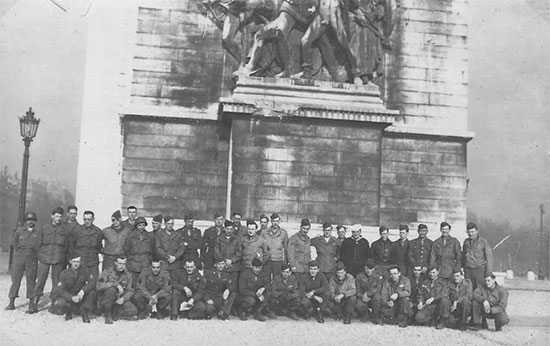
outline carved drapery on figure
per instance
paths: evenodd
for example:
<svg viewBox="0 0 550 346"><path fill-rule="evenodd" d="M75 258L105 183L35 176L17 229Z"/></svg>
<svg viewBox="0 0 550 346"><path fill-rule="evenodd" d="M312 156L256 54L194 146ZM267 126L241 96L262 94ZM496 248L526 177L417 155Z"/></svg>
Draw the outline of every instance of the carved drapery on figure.
<svg viewBox="0 0 550 346"><path fill-rule="evenodd" d="M208 11L208 15L222 31L222 44L229 54L241 64L235 75L270 77L286 77L353 82L357 84L365 84L379 80L383 76L385 53L391 50L390 37L396 21L396 0L284 0L281 4L281 0L208 0L202 3ZM241 42L237 42L236 37L240 30L243 36ZM298 54L292 54L297 47Z"/></svg>

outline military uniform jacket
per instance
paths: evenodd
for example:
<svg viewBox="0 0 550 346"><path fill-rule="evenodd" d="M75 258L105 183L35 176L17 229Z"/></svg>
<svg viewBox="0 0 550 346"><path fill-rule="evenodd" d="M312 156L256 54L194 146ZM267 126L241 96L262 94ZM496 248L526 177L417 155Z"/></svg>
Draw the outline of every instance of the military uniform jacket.
<svg viewBox="0 0 550 346"><path fill-rule="evenodd" d="M188 243L185 246L185 250L189 252L196 252L201 248L202 244L202 238L201 231L197 228L193 227L193 228L185 226L177 231L181 232L184 243Z"/></svg>
<svg viewBox="0 0 550 346"><path fill-rule="evenodd" d="M371 248L371 254L376 264L387 265L391 263L390 256L392 247L392 243L388 238L385 242L380 238L372 243Z"/></svg>
<svg viewBox="0 0 550 346"><path fill-rule="evenodd" d="M102 271L98 278L96 286L96 290L99 292L103 291L111 287L114 287L120 284L124 290L123 297L125 301L129 301L133 297L132 278L131 274L126 270L119 272L113 267L106 269Z"/></svg>
<svg viewBox="0 0 550 346"><path fill-rule="evenodd" d="M247 227L242 225L240 225L237 227L233 226L233 235L239 238L247 235Z"/></svg>
<svg viewBox="0 0 550 346"><path fill-rule="evenodd" d="M166 230L160 230L154 234L155 240L154 244L155 248L155 252L157 257L165 262L167 270L172 270L177 269L182 267L181 261L180 259L184 252L183 238L181 232L174 230L169 234ZM167 263L169 256L173 256L177 259L172 263Z"/></svg>
<svg viewBox="0 0 550 346"><path fill-rule="evenodd" d="M486 300L489 302L491 309L491 313L494 314L505 312L507 305L508 295L509 295L507 290L496 283L494 288L490 289L486 287L485 288L485 284L476 288L473 293L473 299L477 302L481 304Z"/></svg>
<svg viewBox="0 0 550 346"><path fill-rule="evenodd" d="M266 240L269 251L271 261L280 261L284 262L287 260L286 255L286 251L288 244L289 239L287 231L280 227L277 229L275 229L271 226L265 231L260 234Z"/></svg>
<svg viewBox="0 0 550 346"><path fill-rule="evenodd" d="M214 226L205 230L202 240L201 253L201 260L206 268L212 268L214 265L214 255L215 257L214 251L216 240L223 232L223 227L217 228Z"/></svg>
<svg viewBox="0 0 550 346"><path fill-rule="evenodd" d="M459 284L454 282L449 284L449 295L451 302L464 299L466 298L471 300L473 296L472 285L471 281L467 279L463 279Z"/></svg>
<svg viewBox="0 0 550 346"><path fill-rule="evenodd" d="M421 300L424 304L428 299L433 298L436 302L444 298L449 298L449 287L448 283L445 279L437 277L437 279L432 281L431 279L424 280L422 284L420 292L421 292Z"/></svg>
<svg viewBox="0 0 550 346"><path fill-rule="evenodd" d="M467 238L464 242L463 247L463 256L462 254L463 266L465 268L481 268L486 265L486 272L492 271L493 265L493 258L492 249L488 242L484 238L478 237L474 239Z"/></svg>
<svg viewBox="0 0 550 346"><path fill-rule="evenodd" d="M295 275L291 274L285 282L283 279L282 274L279 274L274 277L273 282L271 288L271 296L275 297L284 296L291 298L298 298L300 295L298 281Z"/></svg>
<svg viewBox="0 0 550 346"><path fill-rule="evenodd" d="M422 295L421 288L423 283L426 279L426 276L421 274L418 278L413 275L410 280L411 288L411 293L410 298L411 302L415 303L416 304L422 301Z"/></svg>
<svg viewBox="0 0 550 346"><path fill-rule="evenodd" d="M383 276L379 272L374 271L371 276L367 276L366 272L362 272L357 275L355 279L355 283L357 292L357 297L360 299L366 293L368 297L372 298L376 293L381 294L382 287L384 280Z"/></svg>
<svg viewBox="0 0 550 346"><path fill-rule="evenodd" d="M437 266L440 272L439 276L443 278L451 278L455 270L460 270L461 266L461 250L459 241L456 238L448 236L445 240L445 246L443 237L438 238L433 242L430 257L430 266Z"/></svg>
<svg viewBox="0 0 550 346"><path fill-rule="evenodd" d="M124 245L124 252L128 259L127 267L129 271L140 272L144 269L148 268L152 258L154 242L153 238L154 234L144 231L140 231L136 229L130 233Z"/></svg>
<svg viewBox="0 0 550 346"><path fill-rule="evenodd" d="M113 228L113 226L108 227L102 230L103 236L104 241L105 239L104 247L102 251L103 254L115 256L118 255L124 255L124 244L130 233L130 230L121 225L118 229Z"/></svg>
<svg viewBox="0 0 550 346"><path fill-rule="evenodd" d="M237 283L233 283L230 277L226 271L219 271L216 269L205 269L205 287L204 300L206 301L210 299L217 298L222 298L223 292L227 289L230 291L235 291Z"/></svg>
<svg viewBox="0 0 550 346"><path fill-rule="evenodd" d="M422 241L419 237L411 241L409 245L408 255L409 263L410 267L418 266L419 265L423 267L429 267L429 258L431 251L433 241L427 238Z"/></svg>
<svg viewBox="0 0 550 346"><path fill-rule="evenodd" d="M296 272L301 273L308 271L308 263L311 259L311 244L309 236L301 231L298 232L290 237L287 250L288 258L289 263L292 268L296 268Z"/></svg>
<svg viewBox="0 0 550 346"><path fill-rule="evenodd" d="M406 268L409 267L408 258L408 253L410 242L407 238L402 242L400 238L392 243L392 247L390 255L390 261L395 264L399 266L401 273L405 273Z"/></svg>
<svg viewBox="0 0 550 346"><path fill-rule="evenodd" d="M166 270L162 270L155 276L150 268L148 268L143 270L139 276L136 288L136 293L140 293L145 295L146 297L150 297L156 294L158 298L164 298L170 296L172 289L172 285L169 274Z"/></svg>
<svg viewBox="0 0 550 346"><path fill-rule="evenodd" d="M397 282L392 281L391 279L385 280L383 284L381 293L383 302L386 303L390 300L391 295L397 293L399 298L405 298L410 297L411 293L411 285L409 279L403 276L400 276Z"/></svg>
<svg viewBox="0 0 550 346"><path fill-rule="evenodd" d="M308 292L314 291L314 294L321 297L327 295L329 291L329 286L328 281L323 273L319 272L314 278L310 275L304 275L302 279L299 283L299 287L303 294L310 293Z"/></svg>
<svg viewBox="0 0 550 346"><path fill-rule="evenodd" d="M80 266L78 270L75 270L71 268L66 269L61 272L59 282L56 287L52 291L51 296L52 300L62 297L69 300L74 296L77 295L80 290L83 290L85 295L95 289L97 281L97 277L94 277L86 267Z"/></svg>
<svg viewBox="0 0 550 346"><path fill-rule="evenodd" d="M192 297L188 297L189 299L192 298L196 301L200 300L204 297L205 285L205 281L202 275L196 269L192 274L188 274L184 269L179 269L174 271L173 276L172 289L184 293L184 286L190 289L192 293Z"/></svg>
<svg viewBox="0 0 550 346"><path fill-rule="evenodd" d="M256 291L261 288L265 288L264 295L268 294L270 287L270 280L262 269L259 275L255 275L251 268L246 268L241 272L239 280L239 295L244 296L256 297Z"/></svg>
<svg viewBox="0 0 550 346"><path fill-rule="evenodd" d="M217 238L215 246L215 260L217 261L229 259L232 263L230 268L225 269L230 272L240 271L241 267L241 257L242 259L241 249L240 238L233 235L229 238L222 234Z"/></svg>
<svg viewBox="0 0 550 346"><path fill-rule="evenodd" d="M311 245L316 249L317 255L317 260L319 264L321 272L326 273L331 273L335 272L336 263L338 258L338 250L337 239L332 236L328 238L328 242L323 236L319 236L311 239Z"/></svg>
<svg viewBox="0 0 550 346"><path fill-rule="evenodd" d="M134 230L135 226L135 219L133 224L131 224L129 219L125 219L127 220L122 221L122 225L123 227L128 229L130 232Z"/></svg>
<svg viewBox="0 0 550 346"><path fill-rule="evenodd" d="M356 288L355 281L354 277L350 274L346 273L344 280L339 280L336 275L332 277L329 283L329 291L330 297L332 300L333 298L343 293L345 298L357 295L356 294Z"/></svg>
<svg viewBox="0 0 550 346"><path fill-rule="evenodd" d="M41 229L39 233L39 242L38 259L41 263L50 264L60 264L64 263L68 245L69 235L65 225L61 224L55 225L49 223Z"/></svg>
<svg viewBox="0 0 550 346"><path fill-rule="evenodd" d="M74 222L69 221L69 219L67 219L64 223L64 224L66 228L70 235L70 233L71 233L81 225L78 221L75 220Z"/></svg>
<svg viewBox="0 0 550 346"><path fill-rule="evenodd" d="M14 248L14 255L28 256L32 258L36 258L39 246L39 232L36 227L30 232L27 225L23 225L18 227L12 235L11 243Z"/></svg>
<svg viewBox="0 0 550 346"><path fill-rule="evenodd" d="M265 238L255 234L251 237L246 235L241 238L241 250L242 258L241 262L244 267L251 268L251 265L253 258L259 258L264 264L269 260L270 256L268 251L267 242Z"/></svg>
<svg viewBox="0 0 550 346"><path fill-rule="evenodd" d="M350 271L350 269L360 272L370 254L370 250L369 241L362 237L356 240L356 239L350 238L352 237L344 239L340 248L340 257L341 261L345 264L347 270Z"/></svg>
<svg viewBox="0 0 550 346"><path fill-rule="evenodd" d="M69 253L72 255L80 255L82 258L82 265L87 267L96 266L99 264L98 254L101 250L102 246L102 241L103 235L101 229L92 224L89 228L84 225L79 225L70 233L69 242Z"/></svg>

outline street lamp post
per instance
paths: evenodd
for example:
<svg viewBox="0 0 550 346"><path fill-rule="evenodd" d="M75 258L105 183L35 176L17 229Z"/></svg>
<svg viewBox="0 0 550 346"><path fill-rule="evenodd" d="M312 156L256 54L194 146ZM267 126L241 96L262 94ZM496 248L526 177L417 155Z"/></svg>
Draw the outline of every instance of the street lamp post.
<svg viewBox="0 0 550 346"><path fill-rule="evenodd" d="M41 120L34 117L34 113L30 107L25 116L19 117L20 125L20 133L24 144L24 148L22 172L19 201L18 218L18 226L23 224L23 219L26 205L27 183L28 176L29 156L30 156L29 151L30 145L37 132L40 121ZM13 245L10 245L9 266L11 268L13 253Z"/></svg>

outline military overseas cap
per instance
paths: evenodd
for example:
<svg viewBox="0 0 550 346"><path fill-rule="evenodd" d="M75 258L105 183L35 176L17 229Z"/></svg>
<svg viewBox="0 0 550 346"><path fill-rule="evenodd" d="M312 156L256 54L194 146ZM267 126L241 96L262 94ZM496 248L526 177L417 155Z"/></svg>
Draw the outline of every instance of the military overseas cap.
<svg viewBox="0 0 550 346"><path fill-rule="evenodd" d="M259 258L255 257L256 258L253 258L252 262L252 266L256 267L260 267L264 264L263 263Z"/></svg>
<svg viewBox="0 0 550 346"><path fill-rule="evenodd" d="M163 215L161 214L157 214L159 215L154 216L152 220L155 222L157 222L162 223L163 219Z"/></svg>
<svg viewBox="0 0 550 346"><path fill-rule="evenodd" d="M261 214L259 218L260 222L262 219L268 220L270 219L266 216L268 215L262 214Z"/></svg>
<svg viewBox="0 0 550 346"><path fill-rule="evenodd" d="M271 221L272 220L279 218L280 218L279 214L275 213L273 213L270 217Z"/></svg>
<svg viewBox="0 0 550 346"><path fill-rule="evenodd" d="M344 263L340 262L337 262L336 265L336 271L338 271L345 270L345 266Z"/></svg>
<svg viewBox="0 0 550 346"><path fill-rule="evenodd" d="M428 230L428 227L424 224L419 224L418 226L418 230Z"/></svg>
<svg viewBox="0 0 550 346"><path fill-rule="evenodd" d="M473 229L477 229L477 225L475 223L471 222L467 224L466 229L468 230Z"/></svg>
<svg viewBox="0 0 550 346"><path fill-rule="evenodd" d="M438 270L439 272L439 267L435 265L433 265L428 268L428 272L430 272L434 270Z"/></svg>
<svg viewBox="0 0 550 346"><path fill-rule="evenodd" d="M288 269L292 269L291 268L290 264L286 263L284 263L281 267L281 271L284 271Z"/></svg>
<svg viewBox="0 0 550 346"><path fill-rule="evenodd" d="M343 225L339 225L336 227L337 231L338 231L343 228L346 229L348 229Z"/></svg>
<svg viewBox="0 0 550 346"><path fill-rule="evenodd" d="M448 223L444 221L442 223L441 221L440 228L440 229L444 227L449 227L449 229L451 229L451 225Z"/></svg>
<svg viewBox="0 0 550 346"><path fill-rule="evenodd" d="M375 267L375 263L373 258L368 258L365 263L365 267L369 268L370 269L376 268Z"/></svg>
<svg viewBox="0 0 550 346"><path fill-rule="evenodd" d="M53 209L51 214L53 215L55 214L59 214L63 215L64 213L64 209L61 207L57 207Z"/></svg>
<svg viewBox="0 0 550 346"><path fill-rule="evenodd" d="M73 253L69 256L68 260L69 259L70 260L80 259L82 258L82 254L79 252L77 251Z"/></svg>
<svg viewBox="0 0 550 346"><path fill-rule="evenodd" d="M380 226L379 229L379 233L381 233L385 231L388 231L388 228L384 226Z"/></svg>
<svg viewBox="0 0 550 346"><path fill-rule="evenodd" d="M324 229L333 227L332 226L332 224L328 222L324 222L322 225L323 230Z"/></svg>
<svg viewBox="0 0 550 346"><path fill-rule="evenodd" d="M492 272L487 272L484 274L484 278L491 277L493 279L497 278L496 277L494 273Z"/></svg>
<svg viewBox="0 0 550 346"><path fill-rule="evenodd" d="M247 222L247 226L254 225L256 227L258 227L257 223L255 221L248 219Z"/></svg>
<svg viewBox="0 0 550 346"><path fill-rule="evenodd" d="M218 212L217 211L214 215L214 219L216 219L222 217L223 217L222 213Z"/></svg>
<svg viewBox="0 0 550 346"><path fill-rule="evenodd" d="M308 262L308 265L311 269L311 267L319 267L319 264L317 260L312 260Z"/></svg>
<svg viewBox="0 0 550 346"><path fill-rule="evenodd" d="M225 220L224 225L225 228L231 227L233 226L233 222L229 220Z"/></svg>
<svg viewBox="0 0 550 346"><path fill-rule="evenodd" d="M169 221L174 220L175 219L171 216L168 215L163 217L165 223Z"/></svg>
<svg viewBox="0 0 550 346"><path fill-rule="evenodd" d="M145 224L146 227L148 224L145 218L140 216L139 218L138 216L135 222L135 224L136 226L140 224Z"/></svg>
<svg viewBox="0 0 550 346"><path fill-rule="evenodd" d="M113 218L120 219L122 218L121 214L119 210L117 210L114 212L113 213L111 217Z"/></svg>
<svg viewBox="0 0 550 346"><path fill-rule="evenodd" d="M301 226L310 226L311 224L309 220L310 219L305 218L301 220Z"/></svg>
<svg viewBox="0 0 550 346"><path fill-rule="evenodd" d="M193 214L189 213L184 215L184 220L194 220L194 218Z"/></svg>
<svg viewBox="0 0 550 346"><path fill-rule="evenodd" d="M409 229L408 225L404 224L400 224L399 227L400 232L402 230L410 231L409 230Z"/></svg>
<svg viewBox="0 0 550 346"><path fill-rule="evenodd" d="M31 220L37 221L37 217L35 213L33 212L27 212L25 215L24 221Z"/></svg>

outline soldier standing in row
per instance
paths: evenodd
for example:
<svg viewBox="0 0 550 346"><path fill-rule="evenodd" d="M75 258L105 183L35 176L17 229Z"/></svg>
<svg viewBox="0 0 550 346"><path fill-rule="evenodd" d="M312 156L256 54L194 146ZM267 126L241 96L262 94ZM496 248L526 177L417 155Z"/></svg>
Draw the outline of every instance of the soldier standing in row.
<svg viewBox="0 0 550 346"><path fill-rule="evenodd" d="M15 310L15 300L18 296L21 282L24 273L26 278L26 287L27 293L26 295L29 300L29 308L27 313L32 313L36 312L32 308L33 295L36 279L38 262L37 257L39 242L38 234L39 232L35 224L37 220L35 212L27 212L24 218L25 224L18 227L13 233L11 242L14 250L13 261L11 271L11 284L9 292L9 303L5 310Z"/></svg>
<svg viewBox="0 0 550 346"><path fill-rule="evenodd" d="M257 234L257 223L251 220L247 220L247 233L240 238L241 246L242 264L243 268L250 268L253 258L258 258L263 261L261 263L266 263L269 259L269 254L266 239L263 237Z"/></svg>
<svg viewBox="0 0 550 346"><path fill-rule="evenodd" d="M300 231L290 237L287 250L288 252L288 259L292 272L296 275L299 280L307 275L307 265L311 258L311 244L309 236L307 235L311 227L310 220L306 218L301 220Z"/></svg>
<svg viewBox="0 0 550 346"><path fill-rule="evenodd" d="M332 225L328 222L324 222L322 228L323 226L323 234L317 237L311 239L311 245L316 249L317 255L317 261L319 262L321 271L329 281L335 274L335 269L338 258L338 250L337 239L331 235L332 229Z"/></svg>
<svg viewBox="0 0 550 346"><path fill-rule="evenodd" d="M472 282L474 291L478 287L482 286L484 282L483 276L488 272L492 272L493 262L493 258L492 249L487 240L479 236L479 232L475 223L468 223L467 230L468 238L464 240L462 258L465 278L470 280Z"/></svg>
<svg viewBox="0 0 550 346"><path fill-rule="evenodd" d="M71 320L76 309L80 309L83 323L90 323L89 314L94 307L96 302L96 290L97 277L89 271L87 267L81 265L81 257L77 254L73 254L70 259L69 268L62 271L58 285L54 288L51 295L52 303L51 313L60 314L65 314L65 320Z"/></svg>
<svg viewBox="0 0 550 346"><path fill-rule="evenodd" d="M380 238L372 243L370 252L373 259L374 259L377 271L383 275L386 280L388 277L388 268L391 262L391 258L390 256L393 244L388 238L389 232L388 228L382 225L379 229Z"/></svg>
<svg viewBox="0 0 550 346"><path fill-rule="evenodd" d="M410 277L408 258L408 253L410 241L408 240L409 230L408 225L404 224L399 224L399 239L392 243L393 246L390 257L391 258L391 262L399 266L400 272L405 276Z"/></svg>
<svg viewBox="0 0 550 346"><path fill-rule="evenodd" d="M455 238L450 236L449 234L451 230L451 225L446 222L442 222L440 226L442 236L433 242L430 257L430 266L439 268L439 277L445 279L450 282L452 281L453 273L461 268L461 249L459 241Z"/></svg>
<svg viewBox="0 0 550 346"><path fill-rule="evenodd" d="M99 275L99 254L102 248L102 242L103 234L100 228L94 225L94 213L88 210L84 212L83 217L84 224L76 227L69 234L69 242L68 251L71 256L81 255L82 264L81 265L87 268L96 280Z"/></svg>
<svg viewBox="0 0 550 346"><path fill-rule="evenodd" d="M261 232L261 236L266 239L269 256L269 260L265 262L264 269L269 277L273 278L279 274L283 265L287 260L287 248L289 240L288 234L286 230L280 227L280 216L277 214L271 214L271 226L264 231Z"/></svg>
<svg viewBox="0 0 550 346"><path fill-rule="evenodd" d="M243 214L239 212L234 212L232 215L233 234L237 237L239 238L245 235L247 231L247 227L241 224Z"/></svg>
<svg viewBox="0 0 550 346"><path fill-rule="evenodd" d="M78 213L78 209L76 206L72 205L67 208L67 218L64 223L69 233L71 233L81 224L76 220Z"/></svg>
<svg viewBox="0 0 550 346"><path fill-rule="evenodd" d="M124 244L123 250L128 259L128 270L132 275L132 288L135 289L140 273L149 267L154 250L154 233L145 231L147 223L144 218L140 217L136 221L136 229L130 233Z"/></svg>
<svg viewBox="0 0 550 346"><path fill-rule="evenodd" d="M369 243L361 234L361 225L354 225L351 232L352 233L351 237L344 239L340 248L340 260L346 265L346 271L354 276L361 272L365 262L370 256L370 250Z"/></svg>
<svg viewBox="0 0 550 346"><path fill-rule="evenodd" d="M117 210L112 214L111 219L112 225L102 230L104 242L104 246L102 251L103 257L102 270L112 267L116 258L121 256L124 257L124 244L131 230L122 225L121 220L121 213ZM142 217L142 222L146 221Z"/></svg>
<svg viewBox="0 0 550 346"><path fill-rule="evenodd" d="M202 266L198 252L202 245L202 238L201 231L197 228L194 227L194 218L192 214L186 214L184 217L184 221L185 223L184 227L179 230L182 235L184 248L183 261L193 260L196 265L198 269L202 269Z"/></svg>
<svg viewBox="0 0 550 346"><path fill-rule="evenodd" d="M408 260L411 272L413 267L420 265L422 268L422 273L426 275L429 265L429 258L433 242L427 238L428 228L425 224L418 224L418 238L412 240L409 245L408 256Z"/></svg>
<svg viewBox="0 0 550 346"><path fill-rule="evenodd" d="M134 229L135 227L135 223L137 216L137 208L134 206L130 206L127 208L127 212L128 218L122 222L123 227L124 227L130 230L130 231Z"/></svg>
<svg viewBox="0 0 550 346"><path fill-rule="evenodd" d="M201 249L201 261L203 264L204 269L210 269L214 268L215 259L214 258L214 251L216 240L223 232L224 222L224 216L220 213L215 213L214 218L214 226L209 228L204 231Z"/></svg>
<svg viewBox="0 0 550 346"><path fill-rule="evenodd" d="M174 271L182 268L181 259L184 253L183 238L181 232L173 229L174 221L172 217L166 215L165 220L166 229L158 231L154 236L155 238L154 244L156 257L162 261L163 267L169 274L172 279L174 276Z"/></svg>
<svg viewBox="0 0 550 346"><path fill-rule="evenodd" d="M224 224L224 229L223 234L218 237L215 244L215 261L224 261L226 270L231 279L232 282L237 283L239 279L239 273L241 269L241 261L242 257L241 250L241 242L239 238L233 234L234 230L233 223L227 220Z"/></svg>

